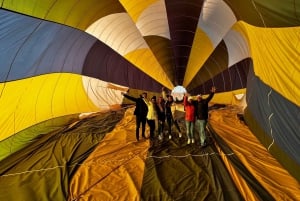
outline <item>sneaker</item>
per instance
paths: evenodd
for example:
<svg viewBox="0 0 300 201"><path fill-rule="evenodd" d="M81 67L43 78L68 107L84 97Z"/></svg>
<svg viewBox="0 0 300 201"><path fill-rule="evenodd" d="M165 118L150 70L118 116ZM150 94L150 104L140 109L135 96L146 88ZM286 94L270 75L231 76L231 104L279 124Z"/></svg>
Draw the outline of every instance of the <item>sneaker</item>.
<svg viewBox="0 0 300 201"><path fill-rule="evenodd" d="M191 139L189 137L187 143L188 144L190 144L191 143Z"/></svg>
<svg viewBox="0 0 300 201"><path fill-rule="evenodd" d="M163 138L161 134L158 136L159 141L160 140L164 139Z"/></svg>
<svg viewBox="0 0 300 201"><path fill-rule="evenodd" d="M182 133L180 131L179 133L179 138L181 138L182 137Z"/></svg>
<svg viewBox="0 0 300 201"><path fill-rule="evenodd" d="M195 143L194 138L192 138L191 141L192 144Z"/></svg>
<svg viewBox="0 0 300 201"><path fill-rule="evenodd" d="M172 137L173 136L169 135L169 139L172 139Z"/></svg>
<svg viewBox="0 0 300 201"><path fill-rule="evenodd" d="M207 143L205 141L202 145L201 143L201 148L203 148L207 146Z"/></svg>

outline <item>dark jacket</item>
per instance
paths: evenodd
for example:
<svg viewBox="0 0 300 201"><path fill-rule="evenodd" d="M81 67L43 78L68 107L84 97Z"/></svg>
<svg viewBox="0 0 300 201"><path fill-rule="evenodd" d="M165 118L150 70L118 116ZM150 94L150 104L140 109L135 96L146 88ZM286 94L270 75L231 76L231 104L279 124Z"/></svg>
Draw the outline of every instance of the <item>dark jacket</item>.
<svg viewBox="0 0 300 201"><path fill-rule="evenodd" d="M136 102L136 107L134 113L134 115L142 117L145 117L146 118L148 111L148 107L146 103L145 102L142 97L137 98L129 96L130 95L124 94L124 97L128 98L128 99L133 101Z"/></svg>
<svg viewBox="0 0 300 201"><path fill-rule="evenodd" d="M157 110L158 120L163 121L164 123L165 119L165 102L164 100L159 104L161 105L157 104Z"/></svg>
<svg viewBox="0 0 300 201"><path fill-rule="evenodd" d="M213 98L214 94L215 93L211 93L206 99L202 99L201 101L194 101L195 107L196 107L195 109L196 119L205 120L209 119L208 118L208 105L209 101Z"/></svg>

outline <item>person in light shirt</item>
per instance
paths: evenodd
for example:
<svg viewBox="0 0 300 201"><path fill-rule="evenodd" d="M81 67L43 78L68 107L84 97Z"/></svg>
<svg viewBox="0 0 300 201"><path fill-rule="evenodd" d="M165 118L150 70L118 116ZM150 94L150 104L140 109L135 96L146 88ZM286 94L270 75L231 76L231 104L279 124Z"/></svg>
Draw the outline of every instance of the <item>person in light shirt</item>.
<svg viewBox="0 0 300 201"><path fill-rule="evenodd" d="M149 102L147 99L144 99L144 100L148 107L147 120L148 126L149 124L150 132L150 140L152 140L153 141L155 136L156 122L158 117L157 112L158 107L157 104L156 100L156 96L153 96Z"/></svg>

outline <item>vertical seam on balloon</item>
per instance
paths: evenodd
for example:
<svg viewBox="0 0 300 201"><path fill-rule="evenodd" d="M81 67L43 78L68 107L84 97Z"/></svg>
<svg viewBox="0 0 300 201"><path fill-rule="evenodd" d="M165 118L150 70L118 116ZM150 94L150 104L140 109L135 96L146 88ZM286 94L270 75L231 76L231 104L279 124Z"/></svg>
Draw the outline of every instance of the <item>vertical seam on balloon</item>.
<svg viewBox="0 0 300 201"><path fill-rule="evenodd" d="M270 129L270 133L272 138L272 142L271 143L268 147L268 150L269 152L271 147L274 143L273 131L272 128L271 123L271 119L274 114L273 112L268 118L269 120Z"/></svg>
<svg viewBox="0 0 300 201"><path fill-rule="evenodd" d="M45 14L44 19L46 19L50 11L54 6L57 1L58 0L54 1L53 3L49 8Z"/></svg>
<svg viewBox="0 0 300 201"><path fill-rule="evenodd" d="M6 86L7 80L12 69L12 67L16 59L17 55L19 55L20 52L22 48L33 34L38 28L39 26L40 28L41 22L39 22L37 26L35 28L25 40L22 44L21 46L16 53L9 67L9 71L8 71L4 80L3 86L0 93L0 98L1 98L3 94L3 90L4 91ZM14 135L16 131L16 125L15 114L18 106L17 104L16 109L14 112L14 120L13 129ZM19 102L21 98L21 96L18 101ZM24 91L23 92L24 94Z"/></svg>
<svg viewBox="0 0 300 201"><path fill-rule="evenodd" d="M298 21L300 21L300 20L297 15L297 11L296 0L294 0L293 5L294 3L294 10L295 16Z"/></svg>
<svg viewBox="0 0 300 201"><path fill-rule="evenodd" d="M230 88L232 91L233 85L231 73L231 68L228 67L227 69L229 80ZM224 91L226 91L226 83L224 82L226 82L223 78L224 86ZM223 72L222 73L223 75Z"/></svg>
<svg viewBox="0 0 300 201"><path fill-rule="evenodd" d="M270 128L270 132L272 140L273 141L269 144L268 149L269 152L271 147L274 143L274 140L273 131L271 123L271 119L274 114L275 113L271 113L268 118ZM268 104L270 108L270 96L272 92L272 89L271 89L268 94Z"/></svg>
<svg viewBox="0 0 300 201"><path fill-rule="evenodd" d="M256 6L255 2L253 1L255 0L251 0L251 2L257 12L261 19L264 26L265 28L266 26L266 25L263 17Z"/></svg>
<svg viewBox="0 0 300 201"><path fill-rule="evenodd" d="M78 3L79 5L80 0L78 0L75 2L74 3L71 8L70 8L68 13L67 14L64 20L64 24L66 24L66 22L70 15L71 15L74 8ZM78 20L76 26L76 27L79 26L80 20Z"/></svg>
<svg viewBox="0 0 300 201"><path fill-rule="evenodd" d="M222 79L223 83L224 91L226 91L226 81L224 73L224 71L222 71L221 74ZM229 79L231 80L231 76L230 77L229 69L227 69L227 71L229 75ZM231 81L230 82L231 87L232 89Z"/></svg>
<svg viewBox="0 0 300 201"><path fill-rule="evenodd" d="M238 64L235 64L235 68L238 75L239 80L242 87L243 87L243 83L241 73L240 74L239 69L237 65Z"/></svg>
<svg viewBox="0 0 300 201"><path fill-rule="evenodd" d="M61 74L62 71L63 73L63 69L65 64L68 57L68 55L67 53L63 61L63 65L61 67L61 72L59 72L59 77L60 79L62 75ZM66 93L64 93L64 105L65 111L67 111L66 98ZM81 38L81 34L78 34L76 41L80 41L79 39ZM75 43L73 43L69 48L71 51L72 49L75 45ZM74 28L72 32L70 32L70 34L75 32L76 34L76 30ZM73 66L72 64L72 68L71 72L75 72L73 70ZM63 25L60 30L61 30L65 27ZM68 81L70 81L70 77L68 77ZM81 42L84 43L84 41ZM79 49L78 53L80 51ZM80 106L77 107L80 108ZM82 68L81 71L82 73ZM71 52L70 50L69 52ZM81 72L80 74L82 74ZM67 86L65 87L67 88ZM65 89L67 90L69 89Z"/></svg>

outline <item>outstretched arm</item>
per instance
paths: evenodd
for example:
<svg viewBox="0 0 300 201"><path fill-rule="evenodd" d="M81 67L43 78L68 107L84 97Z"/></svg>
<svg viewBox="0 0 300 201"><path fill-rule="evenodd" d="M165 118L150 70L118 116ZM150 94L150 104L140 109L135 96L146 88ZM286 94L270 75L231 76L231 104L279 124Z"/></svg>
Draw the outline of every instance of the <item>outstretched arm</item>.
<svg viewBox="0 0 300 201"><path fill-rule="evenodd" d="M162 87L162 96L164 100L167 100L167 96L166 92L165 87Z"/></svg>
<svg viewBox="0 0 300 201"><path fill-rule="evenodd" d="M137 98L130 96L127 94L122 92L122 95L128 99L133 101L136 102L137 102Z"/></svg>
<svg viewBox="0 0 300 201"><path fill-rule="evenodd" d="M213 86L210 91L211 92L209 96L208 96L206 100L207 100L208 103L213 97L216 90L216 88L217 87Z"/></svg>
<svg viewBox="0 0 300 201"><path fill-rule="evenodd" d="M143 98L143 100L148 107L152 104L150 103L151 101L145 98Z"/></svg>
<svg viewBox="0 0 300 201"><path fill-rule="evenodd" d="M184 96L183 100L184 106L186 106L188 101L187 101L189 94L190 93L185 93Z"/></svg>
<svg viewBox="0 0 300 201"><path fill-rule="evenodd" d="M210 91L212 92L210 93L215 93L216 89L215 85L214 87L213 85Z"/></svg>

